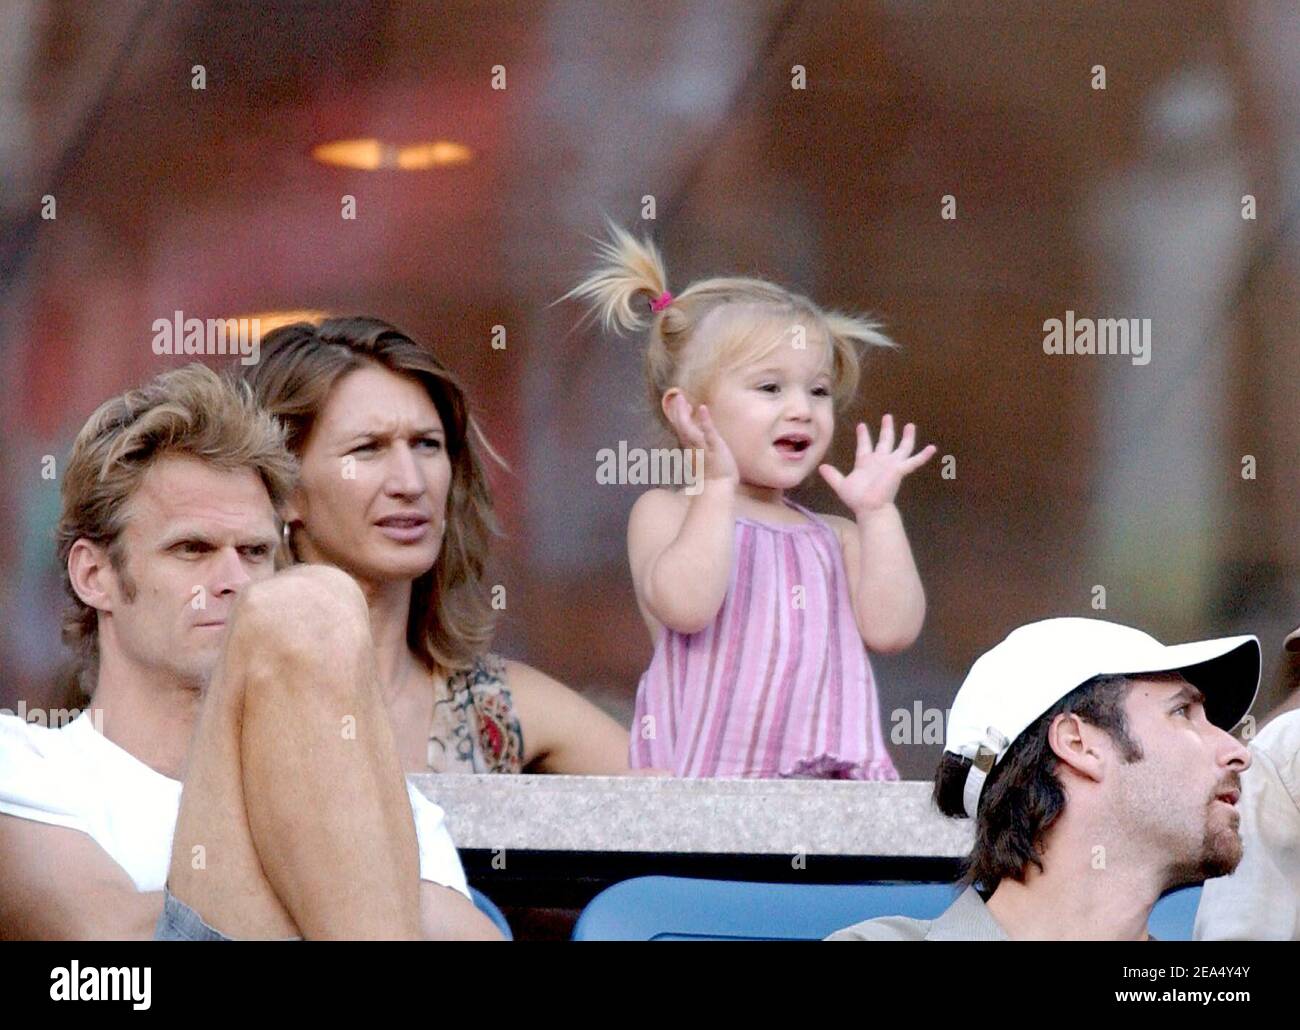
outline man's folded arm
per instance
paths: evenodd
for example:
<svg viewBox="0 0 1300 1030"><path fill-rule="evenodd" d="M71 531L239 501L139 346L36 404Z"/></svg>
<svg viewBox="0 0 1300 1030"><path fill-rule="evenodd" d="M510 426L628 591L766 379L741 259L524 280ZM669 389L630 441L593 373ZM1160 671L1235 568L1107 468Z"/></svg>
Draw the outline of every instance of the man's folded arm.
<svg viewBox="0 0 1300 1030"><path fill-rule="evenodd" d="M478 910L474 904L457 890L423 879L420 884L421 932L425 940L503 940L502 935L488 917Z"/></svg>
<svg viewBox="0 0 1300 1030"><path fill-rule="evenodd" d="M151 939L162 907L162 891L140 893L126 872L90 837L81 831L0 813L0 938L22 940Z"/></svg>

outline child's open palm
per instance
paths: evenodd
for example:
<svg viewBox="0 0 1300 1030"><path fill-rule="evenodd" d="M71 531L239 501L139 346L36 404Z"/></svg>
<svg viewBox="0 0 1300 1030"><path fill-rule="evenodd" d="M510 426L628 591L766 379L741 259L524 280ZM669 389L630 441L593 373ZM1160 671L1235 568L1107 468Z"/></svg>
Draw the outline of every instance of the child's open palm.
<svg viewBox="0 0 1300 1030"><path fill-rule="evenodd" d="M703 478L707 480L739 479L738 469L732 452L715 427L706 406L702 403L695 410L680 392L672 400L668 416L679 437L685 444L702 452L703 458Z"/></svg>
<svg viewBox="0 0 1300 1030"><path fill-rule="evenodd" d="M819 465L819 472L847 507L857 516L865 512L873 511L892 503L905 476L925 464L936 452L935 445L929 445L915 455L915 426L908 422L896 449L893 419L891 413L883 416L878 444L873 447L869 431L864 423L857 424L857 447L854 467L846 477L830 464Z"/></svg>

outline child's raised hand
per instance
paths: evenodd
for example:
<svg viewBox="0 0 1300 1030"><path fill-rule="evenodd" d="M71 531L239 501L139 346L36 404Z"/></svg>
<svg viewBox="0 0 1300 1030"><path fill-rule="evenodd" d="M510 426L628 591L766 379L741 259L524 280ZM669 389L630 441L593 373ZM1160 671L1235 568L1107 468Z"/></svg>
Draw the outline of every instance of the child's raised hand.
<svg viewBox="0 0 1300 1030"><path fill-rule="evenodd" d="M680 439L688 446L703 451L703 479L708 480L739 480L738 469L729 447L717 431L706 406L702 404L692 411L691 406L683 394L677 393L673 399L669 417Z"/></svg>
<svg viewBox="0 0 1300 1030"><path fill-rule="evenodd" d="M854 467L847 477L829 464L821 464L818 469L826 481L855 516L884 507L893 502L904 477L927 462L936 452L935 445L929 445L914 456L915 426L908 422L896 449L893 416L887 413L883 418L878 443L873 447L869 431L864 423L857 424L857 449Z"/></svg>

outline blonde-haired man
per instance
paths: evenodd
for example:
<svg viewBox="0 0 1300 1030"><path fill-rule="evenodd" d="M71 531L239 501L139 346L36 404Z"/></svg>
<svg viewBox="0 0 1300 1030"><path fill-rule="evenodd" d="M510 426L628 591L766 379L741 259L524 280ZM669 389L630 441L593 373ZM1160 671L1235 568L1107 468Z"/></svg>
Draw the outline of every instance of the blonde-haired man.
<svg viewBox="0 0 1300 1030"><path fill-rule="evenodd" d="M101 406L78 434L65 474L58 547L70 601L64 636L76 650L93 711L58 729L0 715L0 935L21 938L159 938L172 939L495 936L493 928L474 908L440 809L404 782L387 716L376 690L367 609L355 582L338 570L313 565L274 573L280 534L276 510L296 472L278 424L255 406L248 390L198 364L170 372Z"/></svg>

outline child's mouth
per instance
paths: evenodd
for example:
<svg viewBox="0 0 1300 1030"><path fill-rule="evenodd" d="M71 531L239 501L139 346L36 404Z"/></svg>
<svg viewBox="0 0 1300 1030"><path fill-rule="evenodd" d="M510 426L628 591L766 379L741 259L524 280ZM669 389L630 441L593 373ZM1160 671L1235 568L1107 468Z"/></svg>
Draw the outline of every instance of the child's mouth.
<svg viewBox="0 0 1300 1030"><path fill-rule="evenodd" d="M799 458L811 445L812 441L810 437L803 435L789 435L776 439L774 446L788 458Z"/></svg>

